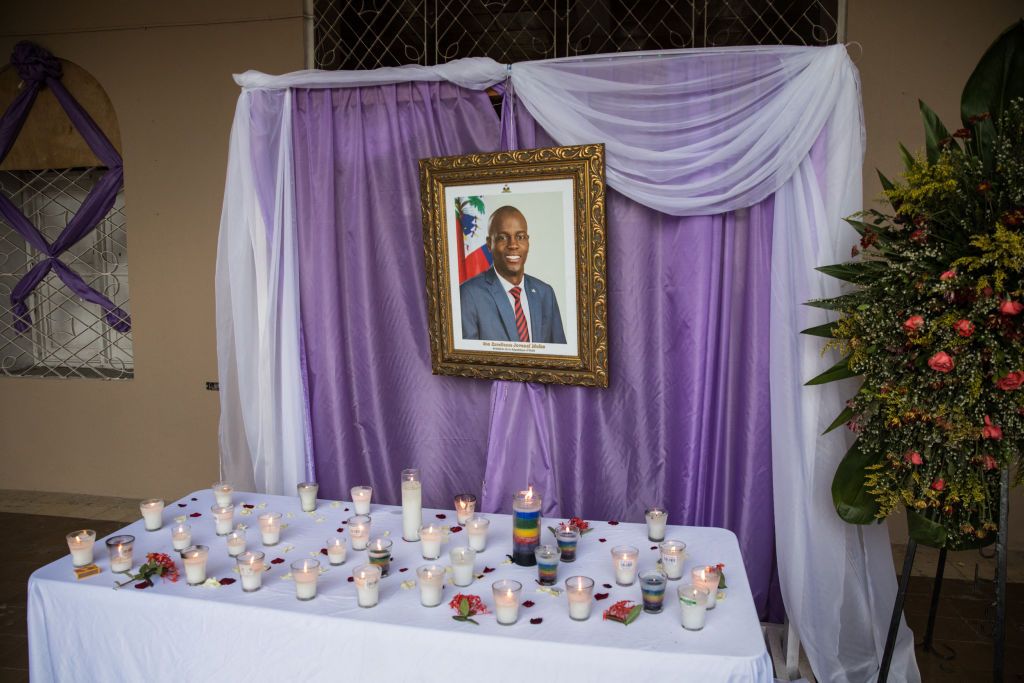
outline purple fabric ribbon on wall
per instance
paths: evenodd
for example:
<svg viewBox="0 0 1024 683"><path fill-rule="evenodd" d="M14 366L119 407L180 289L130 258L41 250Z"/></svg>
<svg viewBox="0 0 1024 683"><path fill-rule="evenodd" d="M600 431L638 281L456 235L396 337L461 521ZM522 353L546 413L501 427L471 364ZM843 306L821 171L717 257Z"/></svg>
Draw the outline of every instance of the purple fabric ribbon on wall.
<svg viewBox="0 0 1024 683"><path fill-rule="evenodd" d="M72 122L90 148L108 169L88 194L78 211L53 243L49 243L30 221L6 196L0 195L0 216L33 247L46 255L45 259L36 264L15 286L10 296L15 318L14 327L20 334L28 331L31 321L25 300L51 270L78 296L103 308L107 323L120 332L128 332L131 327L130 316L60 260L59 256L96 228L112 207L123 184L123 165L120 155L90 116L61 83L62 69L59 60L46 50L29 42L19 42L14 49L10 61L25 84L0 120L0 162L9 153L42 87L49 87Z"/></svg>

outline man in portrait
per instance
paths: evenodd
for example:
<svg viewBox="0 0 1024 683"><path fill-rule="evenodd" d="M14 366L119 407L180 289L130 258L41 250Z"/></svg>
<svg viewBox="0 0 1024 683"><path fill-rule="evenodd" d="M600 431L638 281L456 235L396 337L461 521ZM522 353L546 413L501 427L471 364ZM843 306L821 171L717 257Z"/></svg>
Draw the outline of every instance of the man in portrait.
<svg viewBox="0 0 1024 683"><path fill-rule="evenodd" d="M527 222L521 210L507 205L494 210L488 224L487 245L493 257L493 267L466 281L460 286L462 339L566 344L566 340L556 297L551 285L524 273L530 245Z"/></svg>

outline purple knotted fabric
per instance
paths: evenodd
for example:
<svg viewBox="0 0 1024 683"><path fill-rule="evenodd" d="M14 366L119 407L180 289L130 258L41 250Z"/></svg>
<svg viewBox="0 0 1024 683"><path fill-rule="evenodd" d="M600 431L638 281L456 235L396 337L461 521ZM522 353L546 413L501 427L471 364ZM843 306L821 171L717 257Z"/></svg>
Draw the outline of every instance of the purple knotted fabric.
<svg viewBox="0 0 1024 683"><path fill-rule="evenodd" d="M128 332L131 327L130 316L104 295L92 287L58 257L94 229L111 209L123 184L123 167L121 157L94 121L60 82L62 71L60 61L43 48L28 42L20 42L14 48L11 63L25 84L0 120L0 162L6 157L20 132L40 90L44 85L50 89L90 148L108 169L88 194L78 211L53 243L49 243L28 219L6 196L0 195L0 216L33 247L47 256L37 264L13 288L10 297L14 314L14 328L21 333L28 331L31 322L25 301L38 284L52 271L80 298L100 306L105 312L105 321L119 332Z"/></svg>

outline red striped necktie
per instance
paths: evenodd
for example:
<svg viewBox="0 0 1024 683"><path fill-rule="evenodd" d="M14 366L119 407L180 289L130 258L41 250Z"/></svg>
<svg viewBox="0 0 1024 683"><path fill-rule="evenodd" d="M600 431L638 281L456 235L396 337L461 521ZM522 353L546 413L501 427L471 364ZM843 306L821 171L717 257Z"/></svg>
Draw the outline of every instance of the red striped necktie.
<svg viewBox="0 0 1024 683"><path fill-rule="evenodd" d="M521 287L514 287L509 290L514 300L514 310L516 325L520 341L525 342L529 342L529 331L525 315L520 302Z"/></svg>

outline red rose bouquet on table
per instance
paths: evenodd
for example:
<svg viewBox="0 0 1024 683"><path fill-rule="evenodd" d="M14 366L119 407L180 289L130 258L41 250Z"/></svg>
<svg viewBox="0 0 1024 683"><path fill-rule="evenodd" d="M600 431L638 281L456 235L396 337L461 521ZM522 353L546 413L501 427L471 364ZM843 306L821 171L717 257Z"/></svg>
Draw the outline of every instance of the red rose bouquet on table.
<svg viewBox="0 0 1024 683"><path fill-rule="evenodd" d="M175 583L179 577L179 572L174 562L168 555L161 553L148 553L147 562L140 567L138 573L129 575L128 580L114 584L116 589L137 581L136 588L143 589L153 586L153 577L159 577Z"/></svg>
<svg viewBox="0 0 1024 683"><path fill-rule="evenodd" d="M1024 420L1024 120L1024 25L1022 21L1003 34L983 57L965 87L961 104L963 127L950 134L932 110L921 102L926 144L924 155L915 157L901 147L906 172L896 183L879 174L891 212L870 210L848 221L861 236L851 262L818 269L856 286L850 293L809 304L839 313L838 320L803 332L829 338L826 348L840 351L843 360L808 384L861 376L864 381L828 430L846 425L857 437L835 474L831 492L838 512L849 523L866 524L906 507L910 535L922 544L956 550L992 543L997 529L1000 473L1015 462L1021 474Z"/></svg>

